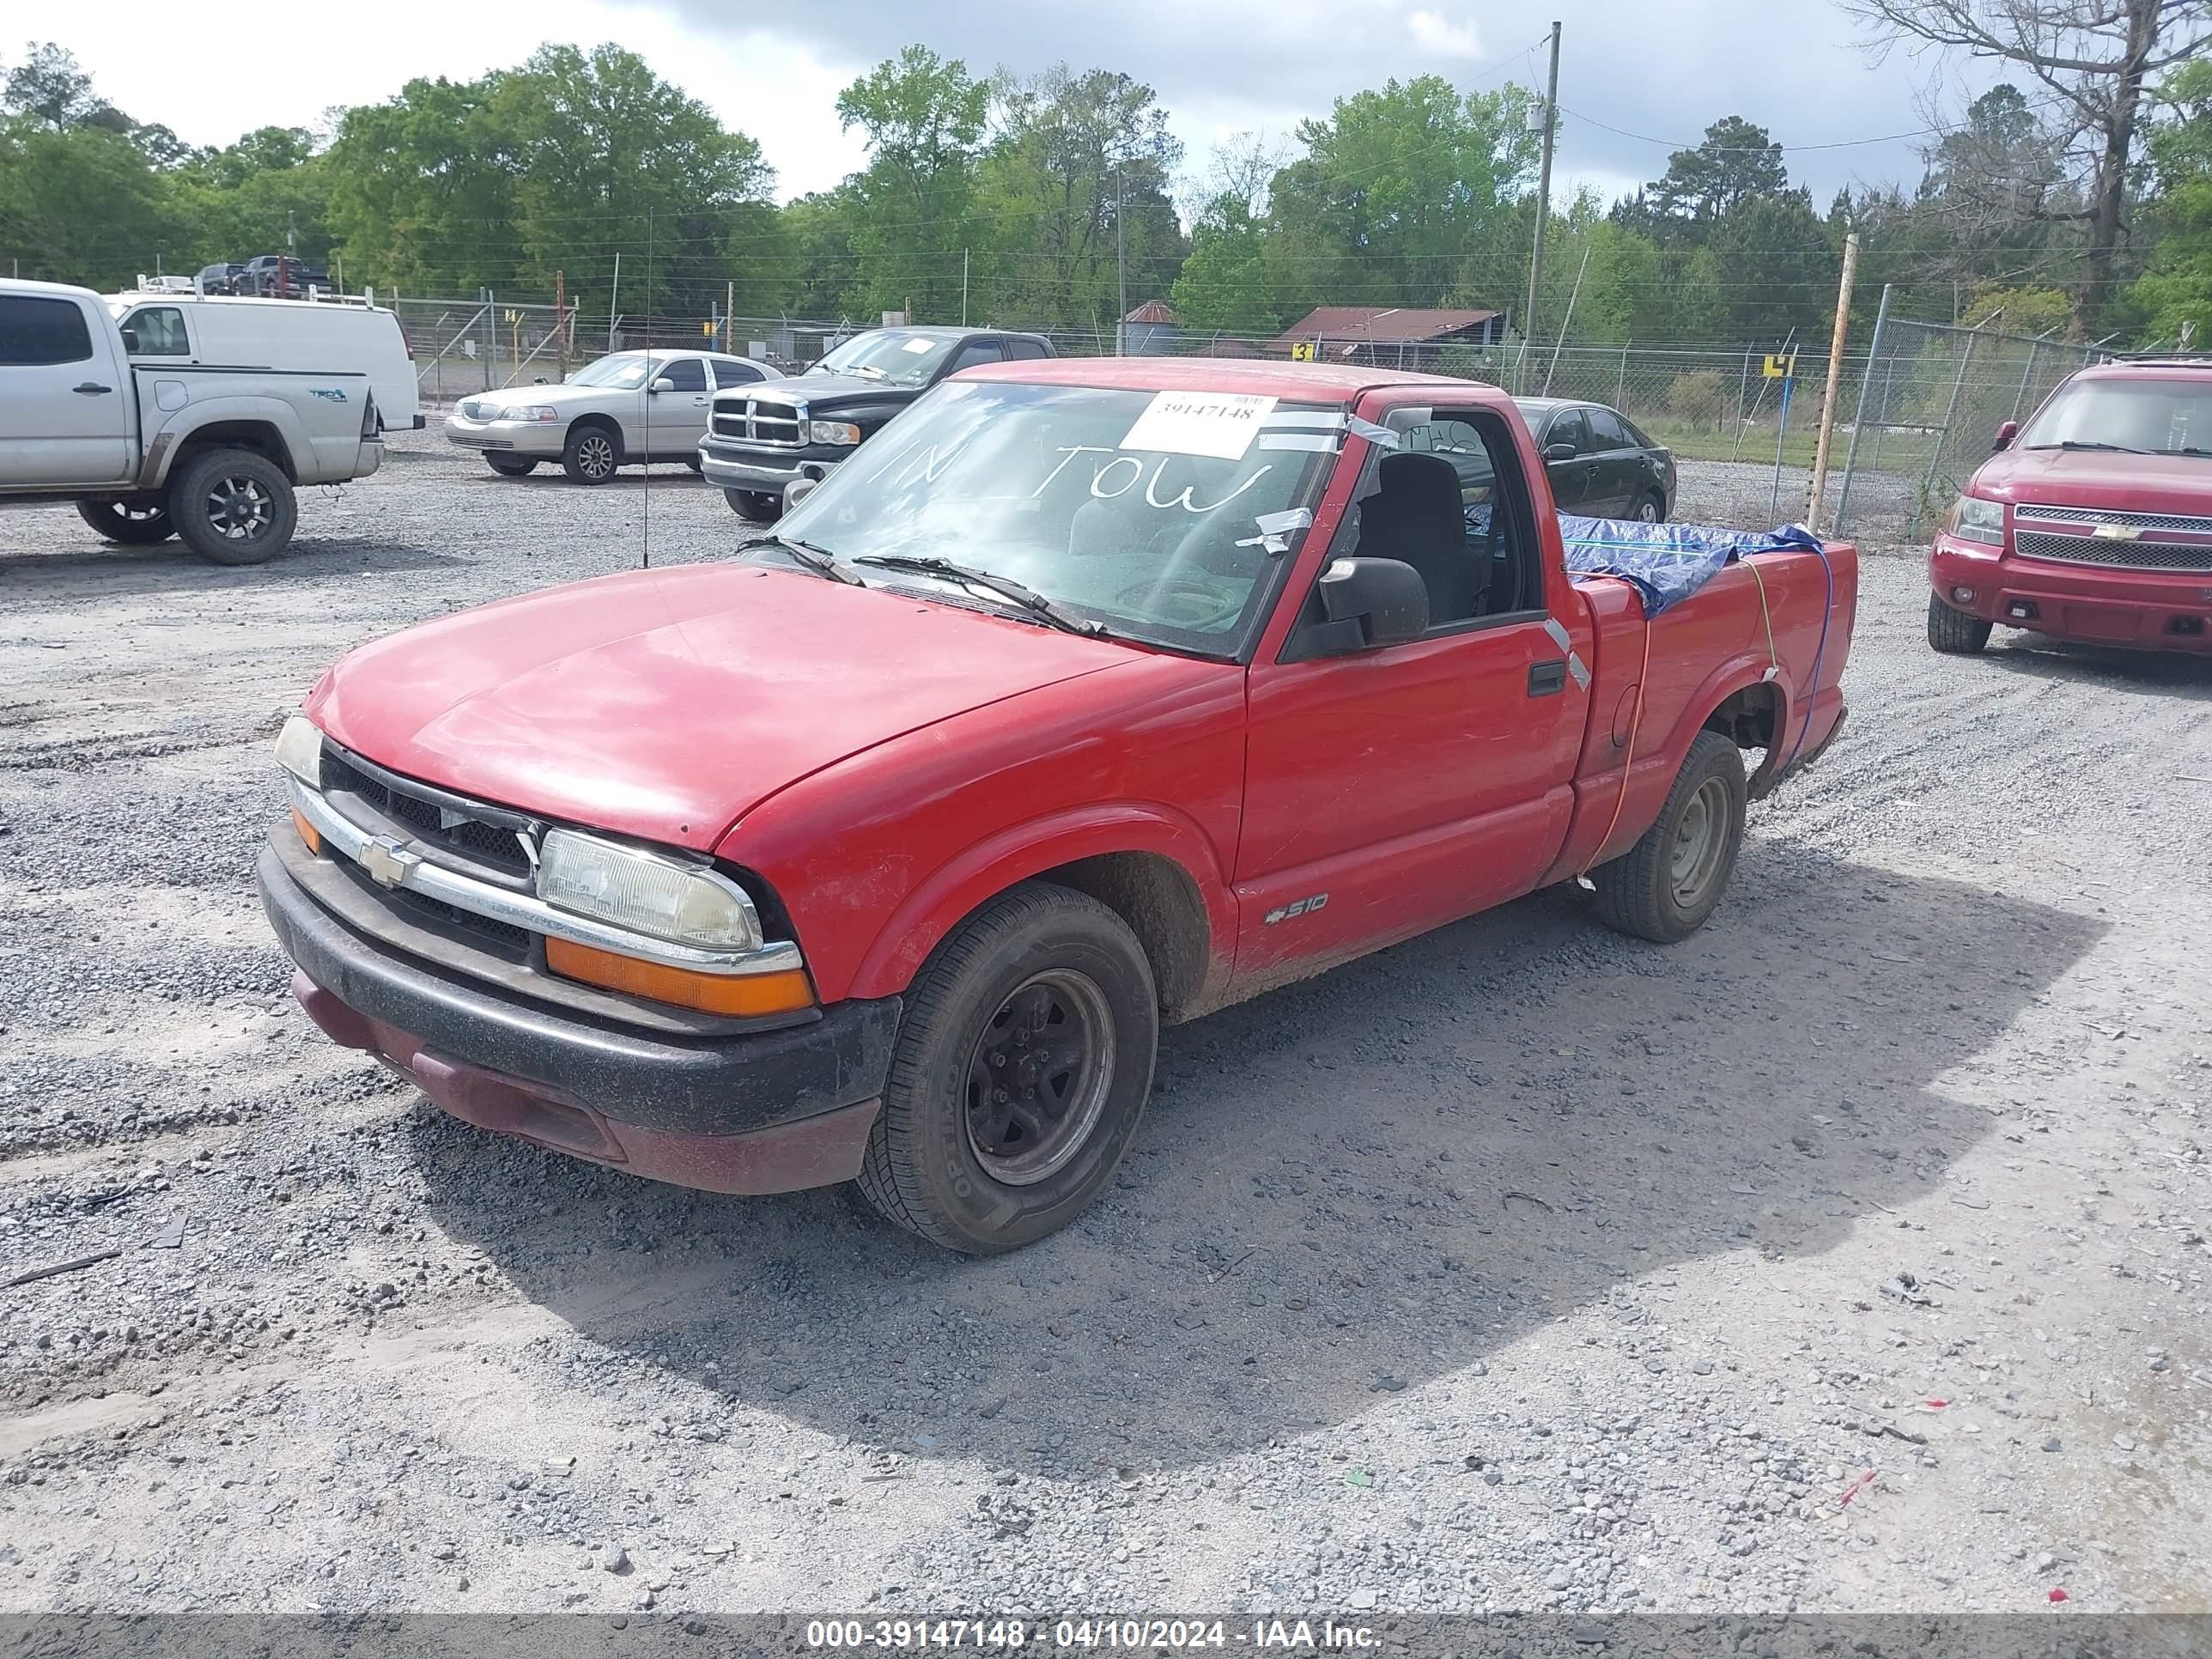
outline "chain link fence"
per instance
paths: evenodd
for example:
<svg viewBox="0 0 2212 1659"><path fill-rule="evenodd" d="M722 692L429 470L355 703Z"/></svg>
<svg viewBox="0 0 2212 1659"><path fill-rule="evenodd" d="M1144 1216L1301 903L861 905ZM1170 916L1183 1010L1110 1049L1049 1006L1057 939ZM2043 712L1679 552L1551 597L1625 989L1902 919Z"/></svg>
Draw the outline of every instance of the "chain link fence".
<svg viewBox="0 0 2212 1659"><path fill-rule="evenodd" d="M1311 342L1313 361L1441 374L1504 386L1518 394L1609 404L1685 461L1734 463L1768 471L1779 516L1803 514L1828 367L1826 352L1775 346L1378 340L1355 336ZM1856 520L1879 539L1923 538L1990 448L2002 421L2023 419L2063 378L2100 356L2094 349L2050 339L1896 318L1883 307L1866 349L1843 357L1822 524L1832 533L1850 533ZM423 403L435 408L483 390L558 380L610 349L704 348L755 357L793 374L881 319L728 316L710 307L703 318L643 317L485 294L472 299L375 296L397 312L411 343ZM1122 329L1040 329L1060 356L1145 355L1281 362L1295 355L1285 339L1131 324Z"/></svg>

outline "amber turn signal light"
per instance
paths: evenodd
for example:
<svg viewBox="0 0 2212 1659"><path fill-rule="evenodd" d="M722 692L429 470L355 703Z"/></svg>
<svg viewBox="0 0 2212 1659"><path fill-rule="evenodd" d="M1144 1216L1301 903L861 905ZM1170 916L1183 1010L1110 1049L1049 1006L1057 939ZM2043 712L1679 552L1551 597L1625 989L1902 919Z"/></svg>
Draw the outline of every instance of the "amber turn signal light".
<svg viewBox="0 0 2212 1659"><path fill-rule="evenodd" d="M714 975L657 963L549 936L546 940L547 966L556 975L618 992L721 1016L745 1018L793 1012L814 1006L814 997L806 973L801 969L747 975Z"/></svg>
<svg viewBox="0 0 2212 1659"><path fill-rule="evenodd" d="M301 838L313 854L319 857L322 850L319 834L310 822L295 807L291 813L293 823Z"/></svg>

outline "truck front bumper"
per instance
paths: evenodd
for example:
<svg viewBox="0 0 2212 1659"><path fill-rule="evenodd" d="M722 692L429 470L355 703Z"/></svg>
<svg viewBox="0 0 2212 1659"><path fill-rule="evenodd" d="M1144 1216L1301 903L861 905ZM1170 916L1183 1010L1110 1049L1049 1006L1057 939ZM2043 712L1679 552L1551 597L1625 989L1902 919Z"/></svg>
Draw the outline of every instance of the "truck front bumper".
<svg viewBox="0 0 2212 1659"><path fill-rule="evenodd" d="M256 869L265 913L296 969L292 989L311 1018L334 1041L378 1057L454 1117L556 1151L676 1185L730 1194L765 1194L842 1182L857 1176L887 1075L900 999L839 1002L807 1024L719 1037L679 1037L575 1017L399 954L352 931L304 890L272 845L263 850Z"/></svg>
<svg viewBox="0 0 2212 1659"><path fill-rule="evenodd" d="M2036 560L1939 534L1928 557L1930 582L1945 603L1966 615L2069 641L2146 649L2212 653L2212 569L2170 571Z"/></svg>
<svg viewBox="0 0 2212 1659"><path fill-rule="evenodd" d="M772 495L780 500L789 483L803 479L819 482L836 470L849 450L836 455L815 457L719 451L702 443L698 451L702 474L707 481L724 488Z"/></svg>

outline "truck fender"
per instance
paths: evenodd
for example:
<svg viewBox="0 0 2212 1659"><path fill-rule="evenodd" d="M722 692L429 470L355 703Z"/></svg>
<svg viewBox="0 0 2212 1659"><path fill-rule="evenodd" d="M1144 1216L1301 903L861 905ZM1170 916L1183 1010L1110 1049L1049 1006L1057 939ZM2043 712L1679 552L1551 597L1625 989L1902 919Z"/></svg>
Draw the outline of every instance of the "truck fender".
<svg viewBox="0 0 2212 1659"><path fill-rule="evenodd" d="M271 455L295 481L316 471L315 452L304 424L296 410L281 398L257 395L236 395L194 399L173 413L149 436L137 482L142 489L157 489L166 483L179 452L196 435L215 426L261 428L272 434L283 448L282 455Z"/></svg>
<svg viewBox="0 0 2212 1659"><path fill-rule="evenodd" d="M1207 986L1229 976L1237 935L1236 902L1211 842L1196 823L1172 807L1152 802L1120 802L1081 806L1013 825L970 847L938 868L907 895L882 928L854 975L848 994L862 999L902 994L933 949L965 918L991 898L1026 879L1064 866L1115 854L1151 854L1164 860L1182 873L1204 908L1206 939L1201 982ZM1194 986L1178 1002L1196 1000Z"/></svg>
<svg viewBox="0 0 2212 1659"><path fill-rule="evenodd" d="M1775 669L1762 657L1746 653L1727 660L1711 672L1684 706L1684 714L1675 730L1670 733L1663 753L1678 757L1685 756L1696 734L1730 698L1752 687L1767 685L1775 699L1775 732L1786 732L1793 702L1786 669ZM1777 748L1771 744L1759 776L1763 777L1777 762ZM1764 792L1755 777L1752 792L1754 798Z"/></svg>

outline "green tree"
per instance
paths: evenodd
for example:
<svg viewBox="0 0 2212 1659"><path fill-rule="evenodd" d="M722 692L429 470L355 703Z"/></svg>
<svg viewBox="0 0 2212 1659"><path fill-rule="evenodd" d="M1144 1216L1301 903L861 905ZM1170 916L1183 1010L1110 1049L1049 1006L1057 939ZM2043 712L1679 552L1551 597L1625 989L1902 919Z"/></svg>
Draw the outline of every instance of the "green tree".
<svg viewBox="0 0 2212 1659"><path fill-rule="evenodd" d="M1200 214L1192 229L1191 248L1170 290L1170 300L1182 329L1192 333L1218 332L1243 336L1273 335L1283 326L1286 318L1272 293L1267 264L1265 232L1244 198L1226 192L1214 198Z"/></svg>
<svg viewBox="0 0 2212 1659"><path fill-rule="evenodd" d="M1297 263L1286 276L1298 297L1323 295L1338 303L1433 306L1455 297L1504 307L1494 275L1479 273L1480 293L1466 293L1469 251L1511 219L1533 166L1535 143L1523 119L1527 95L1513 87L1494 93L1462 94L1441 77L1430 75L1338 99L1329 118L1303 122L1297 135L1308 153L1277 173L1271 190L1271 222L1279 230L1296 227Z"/></svg>
<svg viewBox="0 0 2212 1659"><path fill-rule="evenodd" d="M1097 70L1077 73L1060 64L1030 81L999 87L1000 131L978 169L979 298L972 313L1054 325L1108 328L1118 306L1117 231L1126 252L1131 305L1167 291L1186 250L1168 186L1182 153L1152 88L1121 73Z"/></svg>
<svg viewBox="0 0 2212 1659"><path fill-rule="evenodd" d="M910 46L842 90L836 106L842 125L866 132L870 164L851 181L854 241L860 272L853 302L864 311L913 307L918 318L950 321L958 316L962 252L970 245L969 217L981 144L990 111L991 87L971 77L963 62L943 59L921 46Z"/></svg>
<svg viewBox="0 0 2212 1659"><path fill-rule="evenodd" d="M2128 293L2129 307L2140 318L2141 337L2145 343L2178 341L2186 329L2192 347L2212 342L2212 60L2198 60L2179 70L2158 91L2158 105L2171 116L2155 125L2147 142L2154 181L2146 216L2157 240L2148 270Z"/></svg>
<svg viewBox="0 0 2212 1659"><path fill-rule="evenodd" d="M350 274L386 289L456 295L505 282L514 265L516 173L490 107L499 77L494 75L471 83L416 78L388 101L345 112L328 155L329 217Z"/></svg>
<svg viewBox="0 0 2212 1659"><path fill-rule="evenodd" d="M1665 173L1642 196L1654 226L1705 231L1740 205L1757 198L1781 195L1789 186L1781 147L1763 127L1733 114L1708 125L1698 146L1671 153Z"/></svg>
<svg viewBox="0 0 2212 1659"><path fill-rule="evenodd" d="M124 135L96 127L54 128L40 120L14 117L0 122L0 252L17 263L24 276L76 283L111 289L130 285L139 273L152 273L163 247L180 247L184 240L169 192L137 145Z"/></svg>

